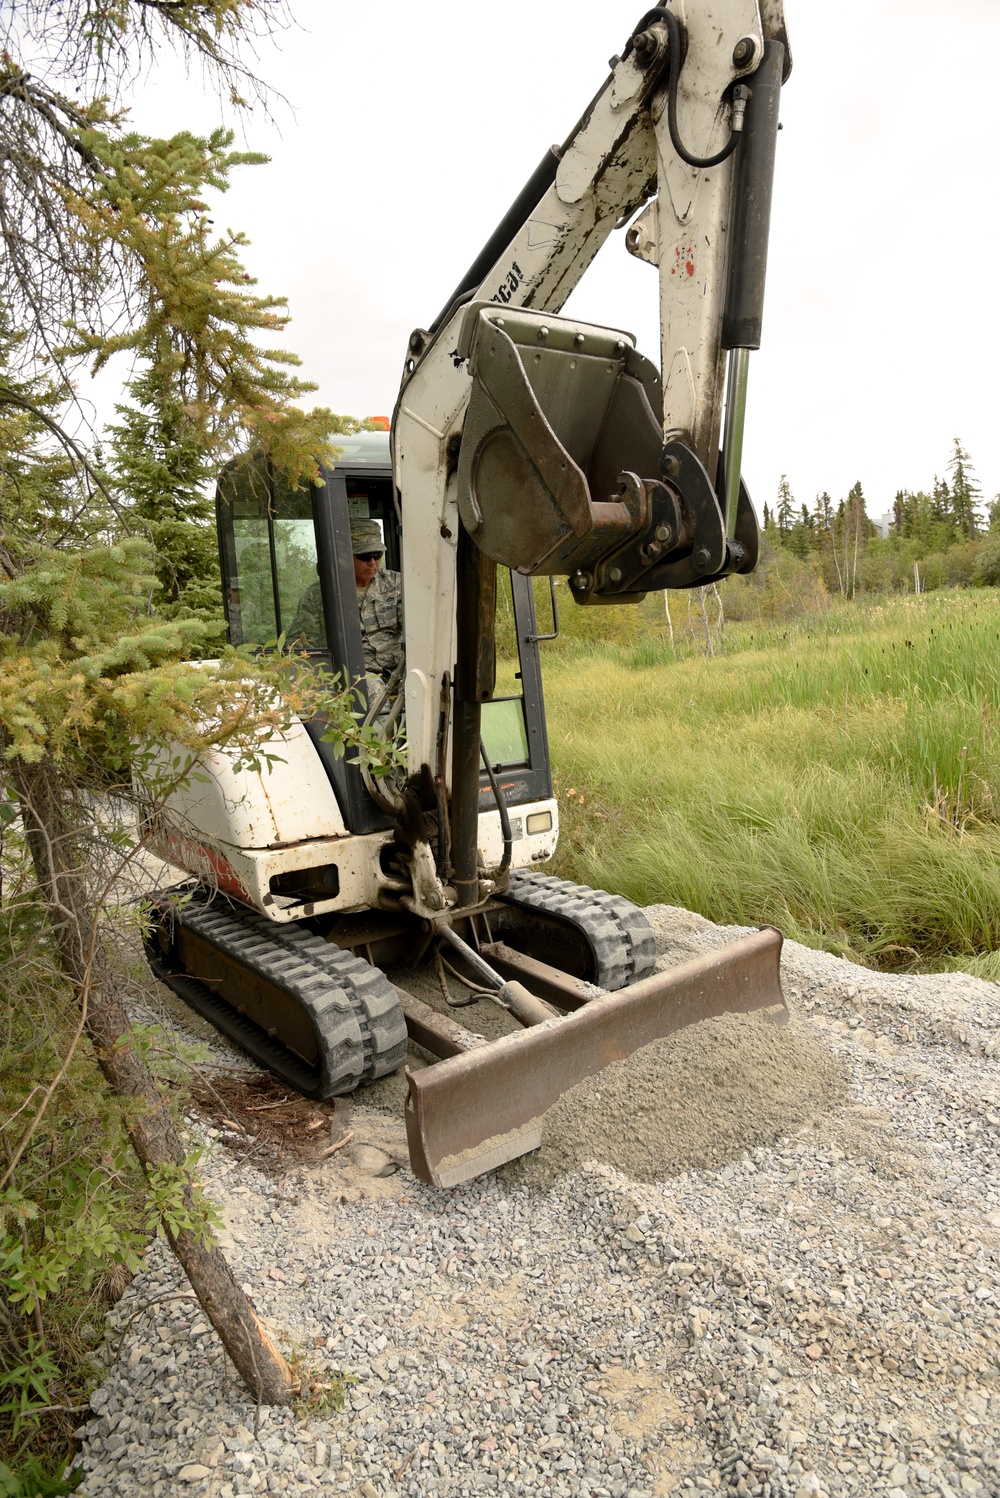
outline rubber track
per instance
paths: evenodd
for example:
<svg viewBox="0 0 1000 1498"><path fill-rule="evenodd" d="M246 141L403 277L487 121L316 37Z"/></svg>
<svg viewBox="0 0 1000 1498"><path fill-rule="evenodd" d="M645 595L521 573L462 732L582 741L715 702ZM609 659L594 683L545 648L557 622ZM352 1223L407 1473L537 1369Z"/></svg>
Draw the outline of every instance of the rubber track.
<svg viewBox="0 0 1000 1498"><path fill-rule="evenodd" d="M643 911L622 897L536 872L517 871L511 874L509 889L501 898L505 901L529 910L536 909L569 921L583 932L594 954L595 966L594 983L608 991L617 991L653 972L657 953L654 933Z"/></svg>
<svg viewBox="0 0 1000 1498"><path fill-rule="evenodd" d="M407 1042L406 1023L396 993L381 970L333 944L295 926L275 924L254 912L217 897L207 904L194 897L163 909L166 916L178 921L234 960L284 989L311 1016L323 1056L319 1073L309 1071L300 1060L194 978L173 972L158 954L151 953L157 971L184 998L295 1087L319 1098L344 1094L399 1069L405 1061Z"/></svg>

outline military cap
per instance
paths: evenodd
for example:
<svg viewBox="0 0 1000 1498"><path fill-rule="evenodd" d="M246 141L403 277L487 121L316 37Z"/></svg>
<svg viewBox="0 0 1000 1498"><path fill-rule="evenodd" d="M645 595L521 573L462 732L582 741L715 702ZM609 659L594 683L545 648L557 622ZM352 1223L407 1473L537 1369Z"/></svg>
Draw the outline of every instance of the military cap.
<svg viewBox="0 0 1000 1498"><path fill-rule="evenodd" d="M352 551L355 555L362 555L371 552L376 552L384 553L386 548L377 522L369 519L354 519L350 524Z"/></svg>

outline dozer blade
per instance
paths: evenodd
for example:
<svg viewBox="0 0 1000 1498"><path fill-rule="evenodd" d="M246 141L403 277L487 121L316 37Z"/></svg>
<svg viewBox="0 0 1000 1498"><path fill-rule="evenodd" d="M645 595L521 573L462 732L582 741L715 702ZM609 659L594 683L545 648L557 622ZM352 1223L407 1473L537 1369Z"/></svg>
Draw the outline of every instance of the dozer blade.
<svg viewBox="0 0 1000 1498"><path fill-rule="evenodd" d="M691 1024L726 1012L745 1013L778 1006L788 1018L778 976L782 936L775 928L765 927L759 932L643 980L626 989L594 998L566 1018L557 1018L416 1071L406 1070L409 1084L406 1121L411 1167L419 1179L442 1188L473 1179L541 1145L543 1115L566 1090L612 1063Z"/></svg>

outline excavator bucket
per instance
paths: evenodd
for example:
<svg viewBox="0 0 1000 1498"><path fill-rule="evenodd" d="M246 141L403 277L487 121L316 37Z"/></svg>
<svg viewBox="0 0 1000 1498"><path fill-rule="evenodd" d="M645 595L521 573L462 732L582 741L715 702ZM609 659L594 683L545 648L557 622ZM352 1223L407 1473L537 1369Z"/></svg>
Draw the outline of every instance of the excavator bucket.
<svg viewBox="0 0 1000 1498"><path fill-rule="evenodd" d="M406 1069L409 1086L406 1121L411 1167L420 1180L444 1188L475 1178L541 1145L543 1116L564 1092L608 1065L691 1024L718 1015L774 1008L782 1024L788 1017L778 975L782 934L770 926L755 934L641 980L626 989L586 999L575 1012L466 1050L454 1025L450 1055L423 1070ZM414 1029L411 1006L403 1002L413 1038L427 1044L429 1035Z"/></svg>

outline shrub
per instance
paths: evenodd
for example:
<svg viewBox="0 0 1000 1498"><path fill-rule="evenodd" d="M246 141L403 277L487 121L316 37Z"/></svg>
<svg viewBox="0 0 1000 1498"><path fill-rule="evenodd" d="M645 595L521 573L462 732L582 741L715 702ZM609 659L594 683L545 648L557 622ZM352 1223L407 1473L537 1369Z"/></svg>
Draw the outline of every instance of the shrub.
<svg viewBox="0 0 1000 1498"><path fill-rule="evenodd" d="M971 580L976 586L1000 587L1000 534L991 533L980 548Z"/></svg>
<svg viewBox="0 0 1000 1498"><path fill-rule="evenodd" d="M797 557L774 541L766 531L761 538L761 556L756 570L749 575L730 577L722 586L724 605L727 617L734 620L781 620L806 615L814 615L826 609L829 603L829 595L815 556Z"/></svg>

